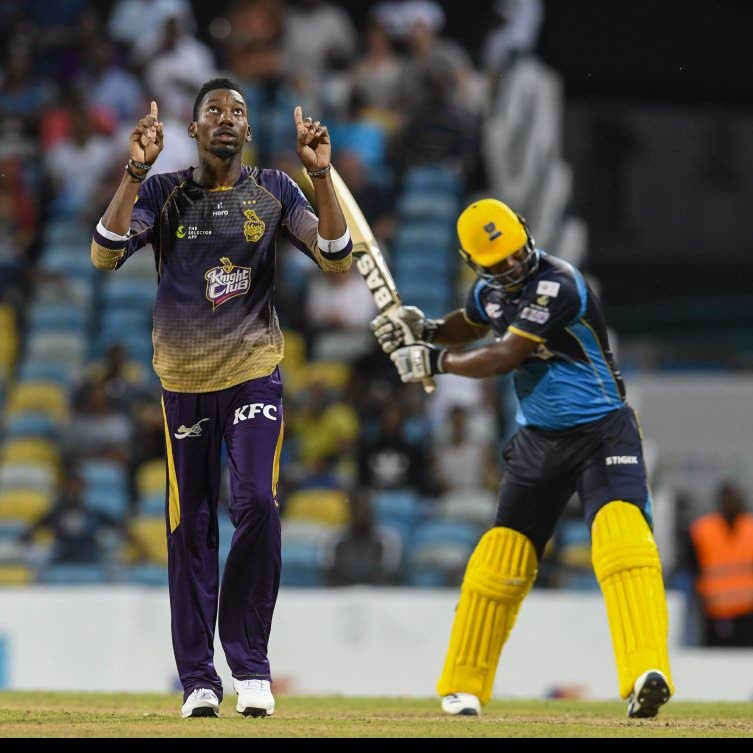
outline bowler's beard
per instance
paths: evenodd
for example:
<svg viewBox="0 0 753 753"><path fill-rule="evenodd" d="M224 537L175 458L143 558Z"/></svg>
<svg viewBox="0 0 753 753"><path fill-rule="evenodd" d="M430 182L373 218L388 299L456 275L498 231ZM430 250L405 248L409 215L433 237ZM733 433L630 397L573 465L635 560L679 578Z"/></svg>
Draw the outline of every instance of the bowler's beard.
<svg viewBox="0 0 753 753"><path fill-rule="evenodd" d="M242 148L240 144L236 143L237 144L213 144L208 147L208 151L212 154L222 159L229 159L236 155Z"/></svg>

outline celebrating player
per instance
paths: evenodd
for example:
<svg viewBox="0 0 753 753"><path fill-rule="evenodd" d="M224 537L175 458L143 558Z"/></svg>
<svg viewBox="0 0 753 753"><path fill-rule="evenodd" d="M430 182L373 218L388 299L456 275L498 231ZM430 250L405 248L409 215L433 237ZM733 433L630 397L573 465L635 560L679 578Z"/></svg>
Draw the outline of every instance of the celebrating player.
<svg viewBox="0 0 753 753"><path fill-rule="evenodd" d="M218 505L221 443L224 437L228 451L231 480L230 516L236 529L222 579L219 607L219 632L238 696L236 710L244 715L269 716L275 710L267 648L280 577L281 549L277 483L283 431L282 388L278 366L283 354L283 337L273 305L276 237L281 233L326 271L344 272L350 267L352 243L329 176L331 148L327 127L302 115L300 106L294 110L298 155L313 180L319 213L318 219L294 182L282 172L242 166L242 147L251 137L246 105L238 83L224 77L206 82L197 95L188 134L196 140L199 166L146 178L163 146L163 128L155 101L130 136L130 154L120 186L95 231L90 253L97 269L116 270L138 249L151 242L159 275L153 324L154 368L162 383L168 478L166 512L169 582L173 647L184 694L182 716L218 716L223 689L213 662L214 632L218 614Z"/></svg>
<svg viewBox="0 0 753 753"><path fill-rule="evenodd" d="M537 249L524 220L499 200L483 199L467 207L457 224L462 256L478 276L463 308L431 321L416 307L399 308L395 316L380 315L371 324L385 352L391 355L404 383L446 373L481 379L515 370L519 430L503 451L507 469L502 481L496 523L480 540L467 565L443 671L437 686L445 713L476 716L490 699L499 657L522 602L534 582L540 557L570 496L578 490L592 538L592 562L605 599L617 668L620 695L628 700L629 717L654 717L673 692L667 645L668 619L659 554L651 532L651 506L637 417L626 402L623 383L611 353L601 306L578 269ZM469 350L439 348L434 343L452 346L467 345L493 331L495 343Z"/></svg>

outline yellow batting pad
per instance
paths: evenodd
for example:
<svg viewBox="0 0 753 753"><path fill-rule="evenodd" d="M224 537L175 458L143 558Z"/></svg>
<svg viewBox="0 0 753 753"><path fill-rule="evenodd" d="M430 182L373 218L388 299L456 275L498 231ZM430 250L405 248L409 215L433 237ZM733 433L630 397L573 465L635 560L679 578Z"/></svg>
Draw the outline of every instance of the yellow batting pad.
<svg viewBox="0 0 753 753"><path fill-rule="evenodd" d="M438 693L442 696L458 692L470 693L479 697L482 704L487 704L491 696L497 666L502 648L510 633L523 600L533 584L537 573L537 558L533 544L526 536L512 529L495 526L481 538L468 563L455 616L445 665L437 686Z"/></svg>
<svg viewBox="0 0 753 753"><path fill-rule="evenodd" d="M613 501L602 508L597 514L592 527L592 559L595 573L604 595L617 667L620 693L623 698L628 698L636 679L648 669L657 669L664 673L673 694L674 688L670 674L668 651L668 616L659 553L649 527L638 506L621 501Z"/></svg>

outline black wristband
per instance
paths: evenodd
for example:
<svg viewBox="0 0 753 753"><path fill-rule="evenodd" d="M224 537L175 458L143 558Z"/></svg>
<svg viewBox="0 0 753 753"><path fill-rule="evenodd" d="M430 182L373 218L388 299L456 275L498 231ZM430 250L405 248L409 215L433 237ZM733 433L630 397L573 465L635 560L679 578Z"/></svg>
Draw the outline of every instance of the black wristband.
<svg viewBox="0 0 753 753"><path fill-rule="evenodd" d="M445 373L442 364L443 357L447 350L434 347L429 349L429 361L431 372L434 374L441 374Z"/></svg>
<svg viewBox="0 0 753 753"><path fill-rule="evenodd" d="M127 163L125 167L125 171L131 178L134 182L141 183L145 179L146 175L140 176L135 173L131 170L130 164Z"/></svg>
<svg viewBox="0 0 753 753"><path fill-rule="evenodd" d="M313 178L323 177L330 172L331 168L331 164L320 170L316 171L307 171L308 175Z"/></svg>
<svg viewBox="0 0 753 753"><path fill-rule="evenodd" d="M424 320L423 331L420 339L425 342L432 343L435 338L439 327L445 322L442 320L433 320L428 318Z"/></svg>
<svg viewBox="0 0 753 753"><path fill-rule="evenodd" d="M128 164L138 169L143 170L147 172L151 169L152 165L151 164L139 162L130 157L129 156Z"/></svg>

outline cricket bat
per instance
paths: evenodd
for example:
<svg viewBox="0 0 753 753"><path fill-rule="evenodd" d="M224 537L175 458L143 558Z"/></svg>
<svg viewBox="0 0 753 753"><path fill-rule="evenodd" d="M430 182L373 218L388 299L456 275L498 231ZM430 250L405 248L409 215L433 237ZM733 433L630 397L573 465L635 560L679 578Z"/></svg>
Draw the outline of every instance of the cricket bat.
<svg viewBox="0 0 753 753"><path fill-rule="evenodd" d="M385 314L403 305L393 279L369 225L350 191L333 165L330 173L336 195L349 229L353 244L353 255L358 271L364 279L372 295L379 313ZM430 394L436 389L435 381L429 377L422 381L425 393ZM309 185L311 180L304 168L302 175ZM405 331L406 344L411 344L410 333ZM310 186L313 195L313 185Z"/></svg>

